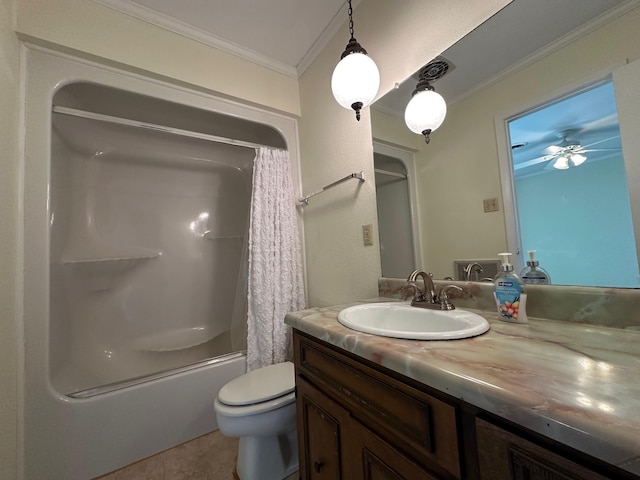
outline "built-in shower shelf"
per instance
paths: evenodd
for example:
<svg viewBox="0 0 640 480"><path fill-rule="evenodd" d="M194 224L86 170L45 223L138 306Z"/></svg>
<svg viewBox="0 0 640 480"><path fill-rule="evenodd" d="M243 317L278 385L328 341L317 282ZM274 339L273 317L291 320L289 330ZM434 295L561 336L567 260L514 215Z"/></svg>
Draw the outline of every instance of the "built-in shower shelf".
<svg viewBox="0 0 640 480"><path fill-rule="evenodd" d="M161 255L161 251L149 254L136 256L101 258L78 259L63 261L64 264L83 274L88 275L94 279L89 286L91 290L97 290L110 288L113 279L152 259L157 258Z"/></svg>
<svg viewBox="0 0 640 480"><path fill-rule="evenodd" d="M213 240L242 240L244 239L244 235L221 235L211 231L207 231L202 235L204 239Z"/></svg>
<svg viewBox="0 0 640 480"><path fill-rule="evenodd" d="M187 327L161 331L157 332L131 340L129 348L134 351L157 352L172 352L191 349L209 342L227 331L219 326L206 325L202 325L197 327Z"/></svg>

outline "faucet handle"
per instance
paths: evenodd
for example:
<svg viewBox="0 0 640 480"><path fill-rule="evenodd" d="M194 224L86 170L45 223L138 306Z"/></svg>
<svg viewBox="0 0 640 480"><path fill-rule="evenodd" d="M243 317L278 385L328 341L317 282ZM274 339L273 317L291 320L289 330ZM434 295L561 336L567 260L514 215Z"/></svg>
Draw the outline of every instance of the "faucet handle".
<svg viewBox="0 0 640 480"><path fill-rule="evenodd" d="M456 308L450 300L449 301L448 292L450 290L454 290L458 292L463 296L469 296L469 292L460 287L456 285L451 284L443 287L442 288L439 293L440 309L443 310L453 310Z"/></svg>

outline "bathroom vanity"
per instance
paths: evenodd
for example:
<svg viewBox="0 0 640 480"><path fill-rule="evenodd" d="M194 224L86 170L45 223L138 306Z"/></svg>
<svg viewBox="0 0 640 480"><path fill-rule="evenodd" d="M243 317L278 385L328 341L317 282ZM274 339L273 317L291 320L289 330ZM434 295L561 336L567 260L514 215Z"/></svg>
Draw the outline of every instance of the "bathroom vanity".
<svg viewBox="0 0 640 480"><path fill-rule="evenodd" d="M294 328L294 332L301 479L478 479L487 480L520 479L571 480L582 479L640 479L640 362L638 355L640 333L533 319L529 325L512 325L498 321L495 315L483 311L492 328L482 336L456 341L420 341L395 339L356 332L339 324L336 318L346 305L305 310L287 315L286 322Z"/></svg>

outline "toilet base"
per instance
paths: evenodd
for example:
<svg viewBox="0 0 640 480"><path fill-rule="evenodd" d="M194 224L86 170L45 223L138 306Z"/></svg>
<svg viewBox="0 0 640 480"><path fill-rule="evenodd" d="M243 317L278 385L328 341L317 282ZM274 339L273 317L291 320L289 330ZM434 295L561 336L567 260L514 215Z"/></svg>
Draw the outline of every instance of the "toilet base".
<svg viewBox="0 0 640 480"><path fill-rule="evenodd" d="M240 480L281 480L297 471L299 467L298 462L297 432L295 428L284 434L269 436L248 436L240 438L236 470Z"/></svg>

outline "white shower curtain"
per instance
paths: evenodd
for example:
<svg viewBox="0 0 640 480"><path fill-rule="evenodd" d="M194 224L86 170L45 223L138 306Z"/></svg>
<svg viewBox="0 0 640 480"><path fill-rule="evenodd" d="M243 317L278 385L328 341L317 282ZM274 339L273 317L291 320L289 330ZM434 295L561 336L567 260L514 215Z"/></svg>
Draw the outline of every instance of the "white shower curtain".
<svg viewBox="0 0 640 480"><path fill-rule="evenodd" d="M288 153L283 150L262 147L258 149L254 165L249 240L248 324L247 345L247 371L285 361L291 355L291 329L283 323L286 312L300 310L305 307L302 260Z"/></svg>

